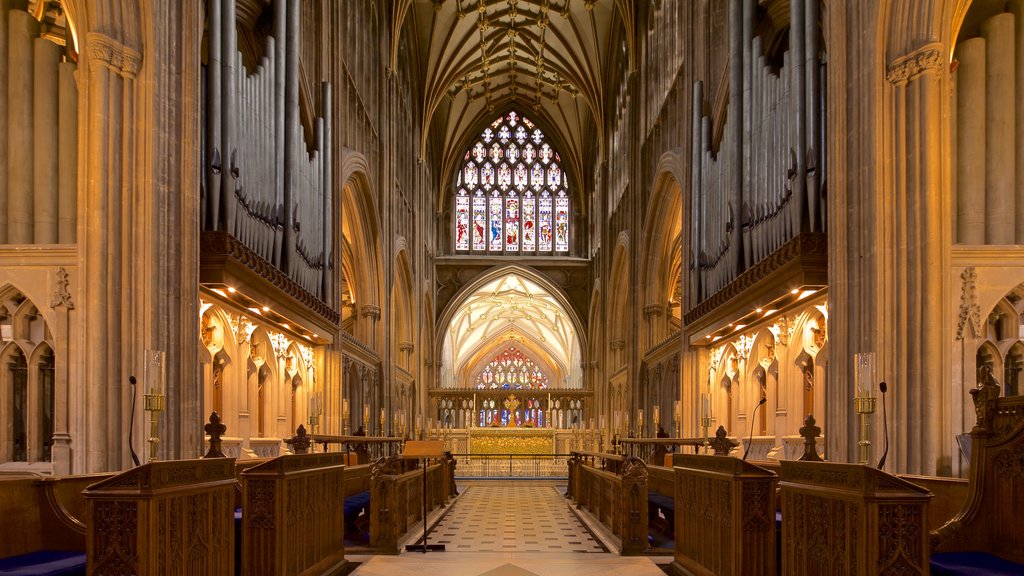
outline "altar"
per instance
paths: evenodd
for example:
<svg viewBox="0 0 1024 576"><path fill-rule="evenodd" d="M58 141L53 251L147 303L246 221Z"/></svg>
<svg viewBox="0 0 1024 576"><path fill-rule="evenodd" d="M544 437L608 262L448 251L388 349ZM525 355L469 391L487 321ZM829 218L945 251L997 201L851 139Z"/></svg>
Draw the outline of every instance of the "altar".
<svg viewBox="0 0 1024 576"><path fill-rule="evenodd" d="M468 431L470 454L555 454L555 445L554 441L555 431L549 428L473 428Z"/></svg>

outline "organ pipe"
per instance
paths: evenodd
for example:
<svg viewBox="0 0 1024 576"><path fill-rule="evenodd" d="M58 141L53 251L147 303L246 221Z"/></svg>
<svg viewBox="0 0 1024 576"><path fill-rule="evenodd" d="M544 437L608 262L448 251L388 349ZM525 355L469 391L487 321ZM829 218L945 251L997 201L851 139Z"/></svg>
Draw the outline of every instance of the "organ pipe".
<svg viewBox="0 0 1024 576"><path fill-rule="evenodd" d="M207 38L208 61L206 71L206 157L206 165L204 169L206 177L206 228L213 229L220 229L220 198L221 190L220 181L223 165L221 135L221 75L222 71L221 18L221 1L211 0L207 2L208 33Z"/></svg>
<svg viewBox="0 0 1024 576"><path fill-rule="evenodd" d="M695 272L697 302L707 298L734 280L741 272L766 258L802 231L824 231L824 209L821 193L824 171L823 101L817 0L796 0L791 3L790 52L782 53L782 69L775 69L775 61L764 56L763 38L753 36L755 3L751 0L736 0L731 4L729 56L729 100L722 140L717 150L712 150L710 117L703 116L703 93L699 84L694 86L694 163L693 186L698 198L694 200L694 253L698 268Z"/></svg>
<svg viewBox="0 0 1024 576"><path fill-rule="evenodd" d="M221 118L223 165L221 173L221 207L224 229L231 234L235 233L235 224L234 217L236 201L236 188L235 175L239 167L239 159L237 155L236 130L236 121L239 97L236 73L237 57L236 0L227 0L222 3L221 35L222 45L222 97Z"/></svg>

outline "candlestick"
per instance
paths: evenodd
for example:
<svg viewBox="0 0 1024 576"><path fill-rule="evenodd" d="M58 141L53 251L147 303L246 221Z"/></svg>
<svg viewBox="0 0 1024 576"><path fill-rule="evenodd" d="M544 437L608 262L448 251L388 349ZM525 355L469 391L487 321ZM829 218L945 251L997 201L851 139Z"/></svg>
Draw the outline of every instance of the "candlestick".
<svg viewBox="0 0 1024 576"><path fill-rule="evenodd" d="M368 403L364 403L363 408L363 425L369 428L370 412L370 407ZM369 432L367 429L367 433Z"/></svg>
<svg viewBox="0 0 1024 576"><path fill-rule="evenodd" d="M856 413L860 415L861 422L860 445L861 465L868 465L871 442L869 438L869 416L875 412L876 400L874 392L875 384L875 354L871 352L854 354L856 390L854 399Z"/></svg>
<svg viewBox="0 0 1024 576"><path fill-rule="evenodd" d="M164 410L165 390L165 372L164 351L146 350L144 354L144 389L148 388L149 393L144 395L144 409L150 412L150 437L148 441L150 445L150 461L155 461L157 457L157 448L160 441L158 424L159 413Z"/></svg>

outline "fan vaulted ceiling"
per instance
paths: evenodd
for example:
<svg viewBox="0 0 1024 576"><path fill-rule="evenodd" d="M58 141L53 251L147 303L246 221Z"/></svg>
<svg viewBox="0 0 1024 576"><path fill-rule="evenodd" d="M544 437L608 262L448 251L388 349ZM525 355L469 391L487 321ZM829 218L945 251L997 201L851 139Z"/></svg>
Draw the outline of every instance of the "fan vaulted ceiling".
<svg viewBox="0 0 1024 576"><path fill-rule="evenodd" d="M516 108L543 124L577 180L583 172L585 143L602 141L599 135L603 123L604 77L614 22L620 21L632 27L633 0L395 0L392 68L397 64L398 32L409 33L410 27L403 29L404 20L413 11L424 79L423 151L430 136L439 139L443 153L441 176L442 188L446 188L469 140L505 109Z"/></svg>

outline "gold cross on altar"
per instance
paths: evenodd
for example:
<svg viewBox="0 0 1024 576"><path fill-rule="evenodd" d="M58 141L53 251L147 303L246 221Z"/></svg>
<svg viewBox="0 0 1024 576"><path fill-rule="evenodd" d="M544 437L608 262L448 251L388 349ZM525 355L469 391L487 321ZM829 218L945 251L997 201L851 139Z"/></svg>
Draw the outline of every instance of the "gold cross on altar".
<svg viewBox="0 0 1024 576"><path fill-rule="evenodd" d="M503 404L509 411L514 412L521 403L513 396L515 395L510 395L504 402Z"/></svg>

